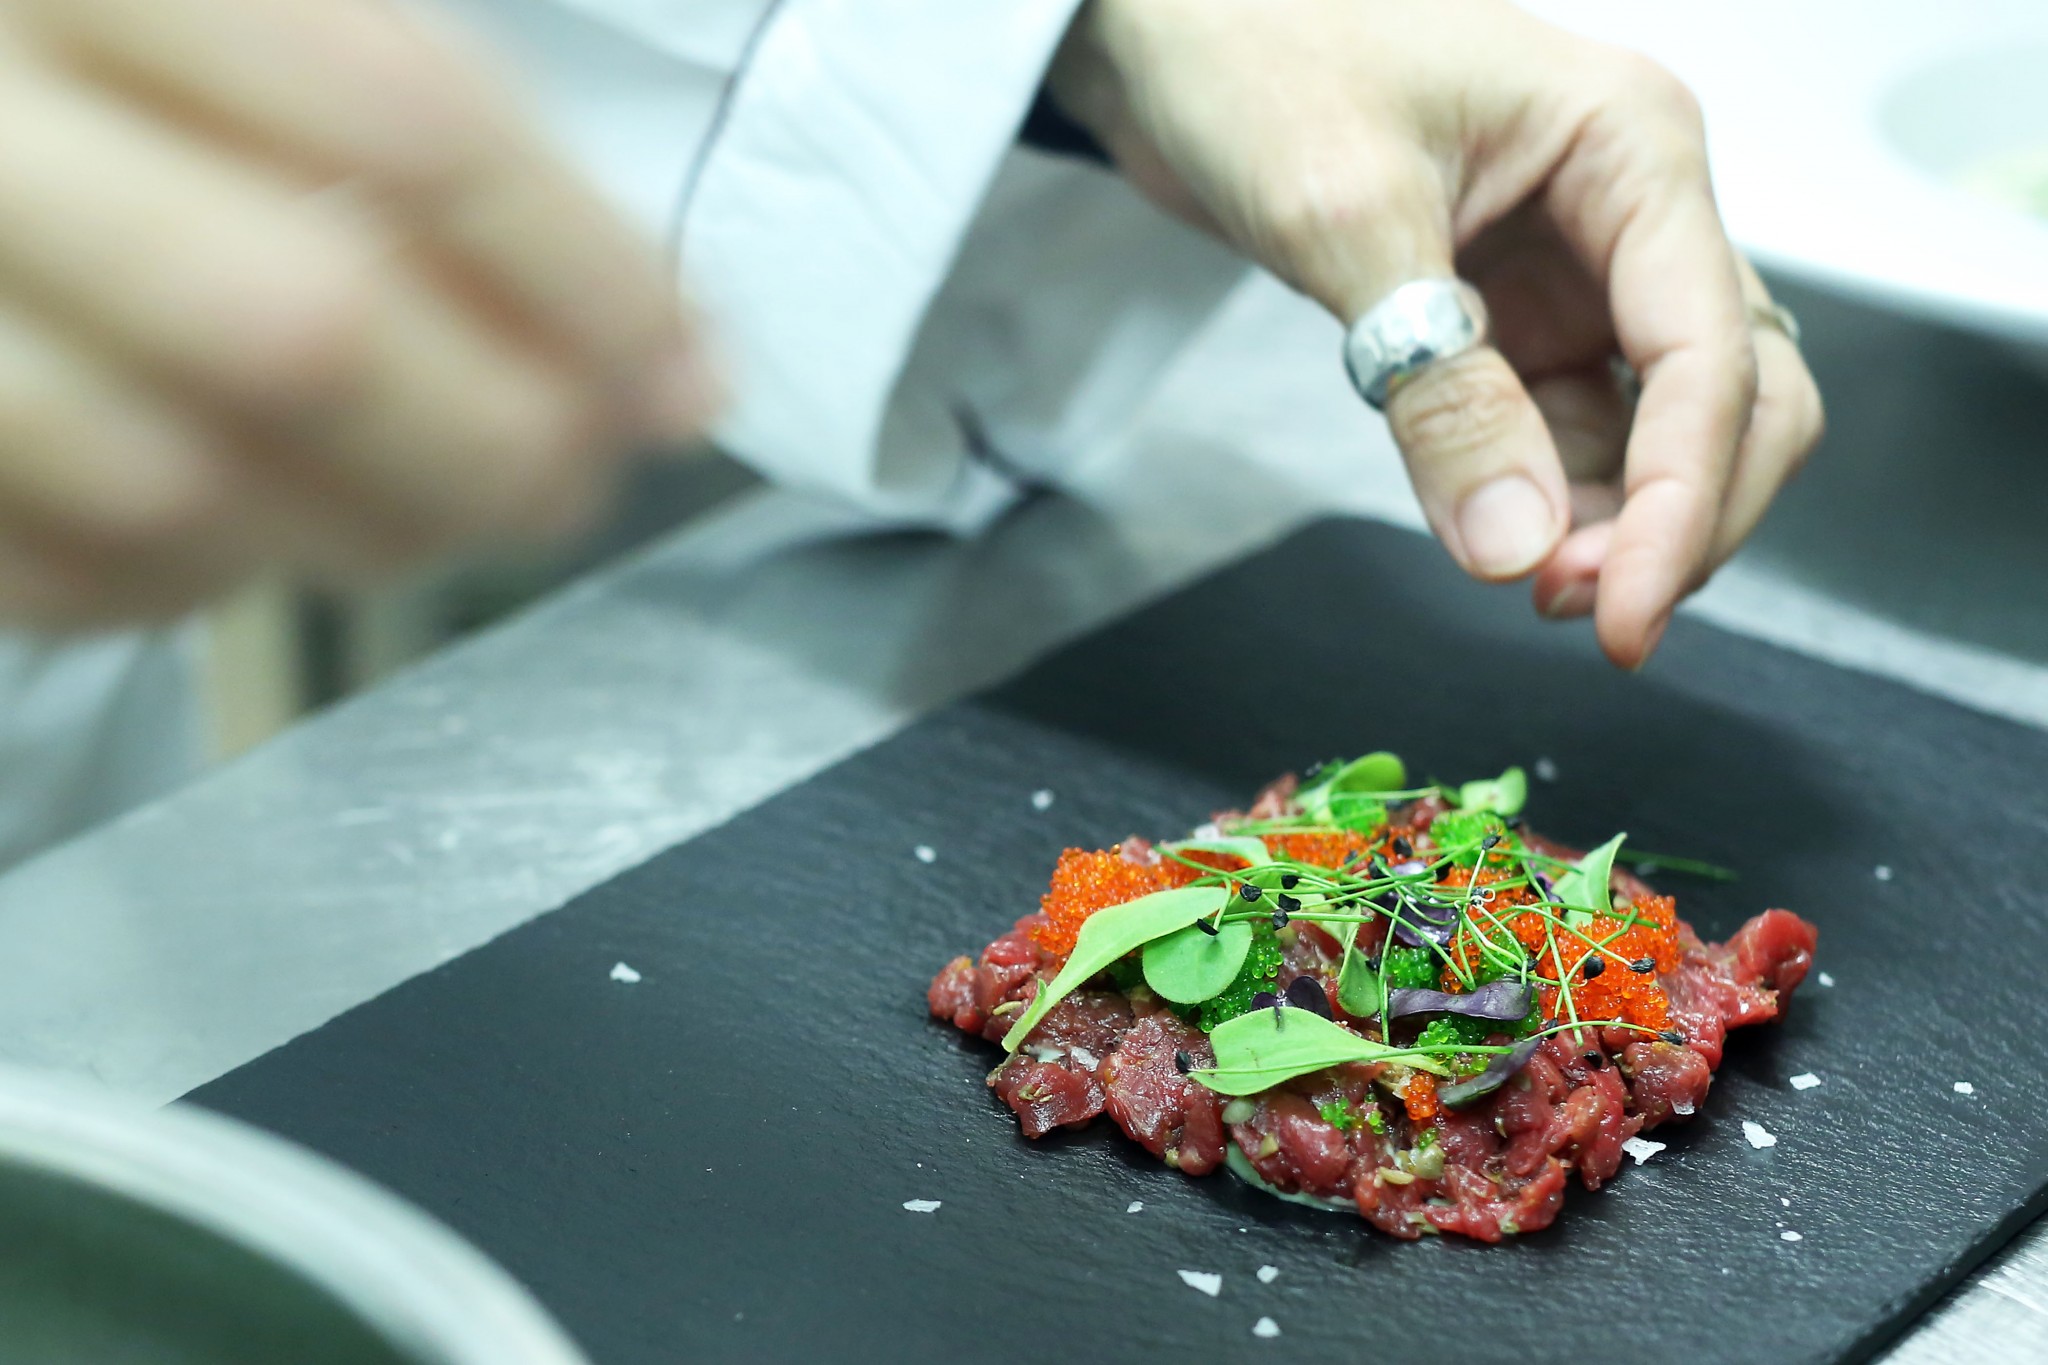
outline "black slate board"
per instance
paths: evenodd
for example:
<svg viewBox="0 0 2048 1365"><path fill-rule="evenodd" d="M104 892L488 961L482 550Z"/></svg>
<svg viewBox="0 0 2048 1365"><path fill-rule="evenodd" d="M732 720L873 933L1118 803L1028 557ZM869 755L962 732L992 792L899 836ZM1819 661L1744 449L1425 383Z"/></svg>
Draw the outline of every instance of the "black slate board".
<svg viewBox="0 0 2048 1365"><path fill-rule="evenodd" d="M383 1181L464 1231L532 1287L604 1365L678 1361L1223 1361L1840 1360L1864 1358L2042 1207L2048 1130L2035 1119L2048 1038L2040 979L2048 953L2048 737L1682 620L1649 673L1630 679L1597 660L1584 634L1534 624L1520 595L1473 588L1409 532L1329 522L1066 651L992 694L963 704L195 1092L195 1100L295 1137ZM1193 1182L1156 1165L1107 1127L1027 1145L980 1083L995 1054L924 1018L921 993L941 962L981 945L1033 902L1060 847L1184 829L1287 766L1380 745L1401 749L1420 773L1459 778L1551 756L1561 775L1531 800L1538 827L1585 842L1625 827L1637 845L1741 866L1736 886L1671 885L1700 929L1718 937L1763 904L1791 905L1818 923L1831 990L1810 981L1784 1027L1737 1036L1706 1114L1598 1196L1575 1189L1557 1226L1497 1250L1450 1241L1395 1245L1358 1222L1267 1201L1222 1177ZM1223 1273L1215 1300L1182 1285L1180 1268ZM1769 1151L1744 1142L1744 1117L1779 1136ZM645 973L630 987L606 979L618 959ZM1795 1093L1786 1078L1810 1069L1823 1085ZM1262 1314L1281 1325L1277 1341L1250 1335Z"/></svg>

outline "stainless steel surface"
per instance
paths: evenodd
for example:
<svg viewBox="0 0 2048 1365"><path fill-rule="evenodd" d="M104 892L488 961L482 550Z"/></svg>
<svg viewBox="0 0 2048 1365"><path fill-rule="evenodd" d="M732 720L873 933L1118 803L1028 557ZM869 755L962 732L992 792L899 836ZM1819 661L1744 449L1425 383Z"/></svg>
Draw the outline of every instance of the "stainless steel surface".
<svg viewBox="0 0 2048 1365"><path fill-rule="evenodd" d="M1329 360L1341 330L1277 287L1255 282L1188 354L1125 443L1076 473L1076 498L1036 500L977 542L875 532L853 515L786 492L750 493L628 562L605 568L535 611L291 732L187 791L0 879L0 1054L69 1071L157 1101L168 1100L810 774L1120 611L1280 534L1317 510L1346 510L1419 524L1397 458ZM1837 415L1836 437L1746 557L1690 608L1728 626L2042 726L2048 718L2048 543L2038 526L2039 437L2048 389L1952 339L1843 309L1787 288ZM2048 1249L2035 1235L1931 1318L1895 1355L1917 1365L2023 1352L2043 1339ZM1978 385L1961 396L1921 388L1931 375ZM1940 412L1939 450L1908 416ZM1367 599L1374 584L1332 585Z"/></svg>
<svg viewBox="0 0 2048 1365"><path fill-rule="evenodd" d="M318 1156L219 1116L178 1105L156 1110L73 1081L0 1067L0 1357L16 1365L185 1365L263 1365L287 1360L306 1365L584 1365L584 1359L522 1289L484 1257L435 1221Z"/></svg>

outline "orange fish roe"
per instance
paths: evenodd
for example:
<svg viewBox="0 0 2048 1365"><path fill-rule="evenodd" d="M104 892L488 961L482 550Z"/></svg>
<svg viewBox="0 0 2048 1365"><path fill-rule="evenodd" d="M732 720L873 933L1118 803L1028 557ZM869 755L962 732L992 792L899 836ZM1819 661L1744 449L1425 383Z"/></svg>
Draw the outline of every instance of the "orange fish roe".
<svg viewBox="0 0 2048 1365"><path fill-rule="evenodd" d="M1117 849L1090 851L1070 847L1061 854L1040 907L1048 921L1031 929L1031 937L1045 950L1061 958L1071 953L1082 923L1099 909L1126 902L1160 890L1184 885L1200 874L1196 870L1166 859L1157 864L1132 863ZM1222 855L1203 855L1202 861L1228 861L1235 867L1245 866L1242 860Z"/></svg>
<svg viewBox="0 0 2048 1365"><path fill-rule="evenodd" d="M1404 1099L1407 1115L1412 1122L1419 1124L1435 1120L1441 1108L1437 1093L1438 1081L1432 1073L1418 1071L1412 1073L1409 1078Z"/></svg>
<svg viewBox="0 0 2048 1365"><path fill-rule="evenodd" d="M1587 938L1606 944L1599 973L1588 980L1580 960L1592 951L1584 940L1569 932L1555 933L1564 968L1571 971L1572 1001L1580 1019L1619 1019L1659 1031L1669 1026L1668 999L1656 977L1677 967L1679 954L1674 898L1654 895L1627 908L1625 912L1644 924L1599 915L1581 931ZM1504 926L1540 963L1538 970L1555 977L1560 969L1550 950L1549 922L1542 913L1526 911L1507 916L1501 907L1530 901L1530 893L1521 888L1497 894L1494 907ZM1540 1010L1545 1018L1559 1017L1560 990L1547 986L1541 991ZM1468 970L1480 965L1478 943L1461 938L1457 951ZM1649 973L1634 972L1628 964L1648 958L1656 969ZM1456 868L1444 882L1462 885L1469 875ZM1447 968L1441 981L1444 989L1458 989L1455 977ZM1488 923L1489 936L1498 943L1499 932ZM1481 885L1491 878L1482 872Z"/></svg>
<svg viewBox="0 0 2048 1365"><path fill-rule="evenodd" d="M1327 833L1303 833L1264 836L1268 848L1277 856L1313 866L1334 869L1371 846L1371 842L1365 835L1349 831L1334 831Z"/></svg>

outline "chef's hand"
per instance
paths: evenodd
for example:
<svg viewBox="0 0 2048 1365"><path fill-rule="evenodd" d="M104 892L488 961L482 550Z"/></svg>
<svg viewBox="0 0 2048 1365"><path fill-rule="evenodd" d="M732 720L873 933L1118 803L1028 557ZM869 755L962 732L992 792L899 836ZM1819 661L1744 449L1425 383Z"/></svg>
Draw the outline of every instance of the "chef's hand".
<svg viewBox="0 0 2048 1365"><path fill-rule="evenodd" d="M1088 0L1049 79L1053 99L1101 140L1128 178L1160 204L1221 236L1350 323L1404 281L1460 273L1484 293L1494 320L1495 345L1431 367L1395 393L1387 414L1432 527L1460 564L1479 578L1504 581L1535 573L1536 606L1553 617L1595 613L1600 644L1618 665L1638 667L1654 648L1674 608L1739 545L1821 434L1821 400L1794 345L1752 317L1767 295L1725 236L1712 197L1698 106L1680 82L1644 58L1567 35L1498 0ZM1625 395L1609 363L1618 353L1641 379L1639 403Z"/></svg>
<svg viewBox="0 0 2048 1365"><path fill-rule="evenodd" d="M563 529L591 508L617 451L634 442L682 438L702 417L706 393L665 271L539 142L520 113L476 62L378 0L0 0L0 620L65 626L178 612L264 562L352 578L470 538Z"/></svg>

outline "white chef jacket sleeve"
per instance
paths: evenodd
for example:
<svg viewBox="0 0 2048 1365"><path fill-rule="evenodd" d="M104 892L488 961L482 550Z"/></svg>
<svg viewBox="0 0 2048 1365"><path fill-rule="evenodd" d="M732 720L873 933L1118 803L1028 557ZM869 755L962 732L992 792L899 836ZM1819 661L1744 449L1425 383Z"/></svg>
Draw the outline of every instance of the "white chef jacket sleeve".
<svg viewBox="0 0 2048 1365"><path fill-rule="evenodd" d="M715 434L724 447L780 481L838 492L893 520L970 529L997 513L1024 483L1047 482L1116 433L1175 352L1242 273L1230 253L1145 206L1114 176L1097 168L1016 150L1016 135L1077 0L445 0L507 43L537 83L552 123L617 200L675 246L686 286L710 321L733 399Z"/></svg>

